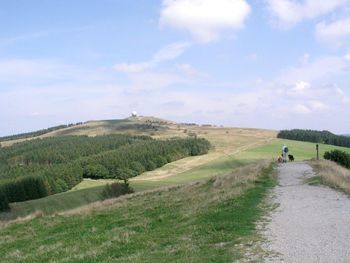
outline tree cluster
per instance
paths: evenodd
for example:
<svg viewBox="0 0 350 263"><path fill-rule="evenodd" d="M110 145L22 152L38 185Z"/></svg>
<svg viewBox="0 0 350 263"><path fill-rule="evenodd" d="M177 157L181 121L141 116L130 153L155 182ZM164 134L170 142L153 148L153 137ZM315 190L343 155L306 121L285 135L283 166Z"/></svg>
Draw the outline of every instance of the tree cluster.
<svg viewBox="0 0 350 263"><path fill-rule="evenodd" d="M105 178L114 178L122 180L126 183L129 178L162 166L167 163L189 156L204 154L209 150L210 144L204 139L191 138L183 139L155 140L150 137L144 136L112 135L95 137L79 136L71 136L50 138L33 140L15 144L13 146L0 149L0 210L8 208L8 203L28 200L66 191L78 184L84 177L96 179Z"/></svg>
<svg viewBox="0 0 350 263"><path fill-rule="evenodd" d="M89 157L81 159L80 162L84 170L83 176L88 178L99 179L118 178L116 179L125 180L138 175L146 171L151 171L168 163L189 156L201 155L208 152L210 145L208 141L204 139L190 138L185 139L174 139L162 141L158 140L142 141L132 144L123 146L115 150L105 152Z"/></svg>
<svg viewBox="0 0 350 263"><path fill-rule="evenodd" d="M295 129L291 130L284 130L280 131L277 137L280 138L294 140L311 142L318 143L322 143L326 144L346 147L350 147L350 137L340 135L336 135L328 131L305 130L298 129Z"/></svg>

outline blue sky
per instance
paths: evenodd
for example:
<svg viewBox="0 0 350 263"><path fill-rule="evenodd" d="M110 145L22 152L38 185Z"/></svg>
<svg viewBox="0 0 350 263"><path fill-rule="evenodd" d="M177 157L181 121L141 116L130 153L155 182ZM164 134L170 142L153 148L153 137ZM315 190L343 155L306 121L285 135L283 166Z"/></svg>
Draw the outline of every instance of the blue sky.
<svg viewBox="0 0 350 263"><path fill-rule="evenodd" d="M350 89L350 0L331 0L322 2L315 0L117 0L15 0L0 2L0 136L39 129L60 124L97 119L113 119L127 117L133 109L142 115L151 115L181 122L211 123L239 127L252 127L277 129L294 128L327 129L337 133L350 133Z"/></svg>

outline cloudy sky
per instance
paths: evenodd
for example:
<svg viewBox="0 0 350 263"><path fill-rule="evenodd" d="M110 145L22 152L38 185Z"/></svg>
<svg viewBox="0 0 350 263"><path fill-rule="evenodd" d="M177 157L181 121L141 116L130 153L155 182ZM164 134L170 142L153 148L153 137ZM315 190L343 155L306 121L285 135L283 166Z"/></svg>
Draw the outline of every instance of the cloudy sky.
<svg viewBox="0 0 350 263"><path fill-rule="evenodd" d="M142 115L151 115L182 122L210 123L238 127L253 127L278 129L295 128L327 129L337 133L350 133L350 0L112 0L12 0L0 2L0 136L39 129L54 125L97 119L113 119L127 117L134 109Z"/></svg>

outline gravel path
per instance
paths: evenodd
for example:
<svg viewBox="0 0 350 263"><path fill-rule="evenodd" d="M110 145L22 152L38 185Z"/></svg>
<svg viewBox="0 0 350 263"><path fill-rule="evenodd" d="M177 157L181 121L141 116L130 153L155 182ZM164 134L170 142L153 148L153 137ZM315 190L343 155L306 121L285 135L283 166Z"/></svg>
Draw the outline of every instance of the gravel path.
<svg viewBox="0 0 350 263"><path fill-rule="evenodd" d="M267 262L335 262L339 263L346 262L350 262L350 198L343 194L326 187L320 186L311 186L305 183L305 179L309 178L315 175L312 169L307 163L301 162L283 164L278 167L279 177L279 185L273 191L272 196L273 200L278 206L271 214L263 231L263 236L269 241L264 244L264 250L269 251L270 256L264 260Z"/></svg>

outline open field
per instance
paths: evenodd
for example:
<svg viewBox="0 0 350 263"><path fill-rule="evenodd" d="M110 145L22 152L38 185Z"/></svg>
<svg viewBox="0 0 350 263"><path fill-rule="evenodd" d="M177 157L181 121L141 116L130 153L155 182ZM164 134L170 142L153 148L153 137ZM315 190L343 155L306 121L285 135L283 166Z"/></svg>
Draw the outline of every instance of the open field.
<svg viewBox="0 0 350 263"><path fill-rule="evenodd" d="M255 238L255 223L264 211L259 205L270 188L274 185L274 180L271 175L273 169L268 167L268 161L241 169L234 174L219 177L198 183L131 195L115 199L107 200L96 206L91 205L68 213L51 217L44 216L20 223L10 225L0 230L0 256L4 262L64 262L68 261L81 262L109 262L113 261L128 262L231 262L242 257L245 252L244 247L234 245L247 243Z"/></svg>

